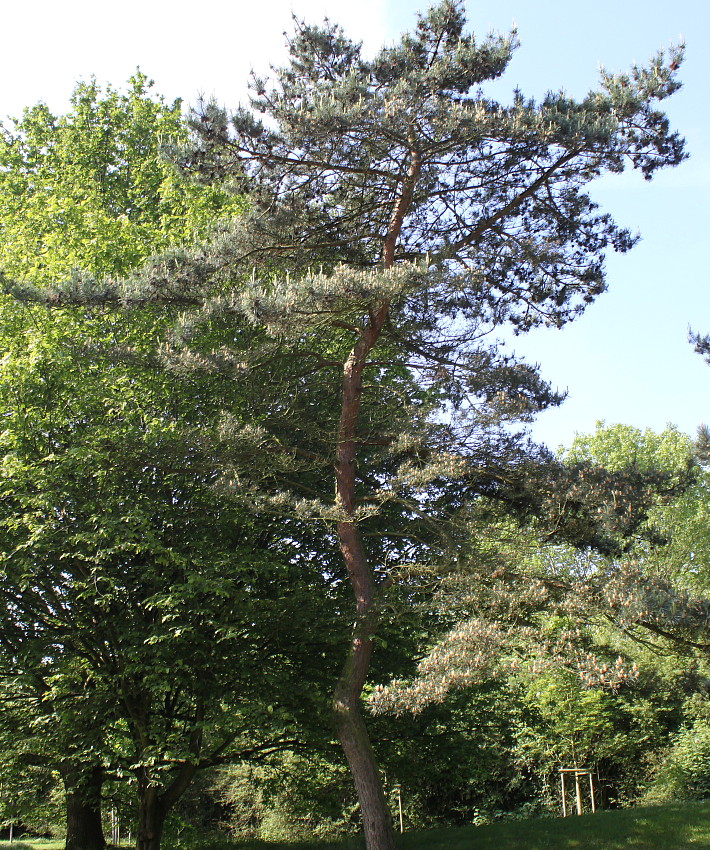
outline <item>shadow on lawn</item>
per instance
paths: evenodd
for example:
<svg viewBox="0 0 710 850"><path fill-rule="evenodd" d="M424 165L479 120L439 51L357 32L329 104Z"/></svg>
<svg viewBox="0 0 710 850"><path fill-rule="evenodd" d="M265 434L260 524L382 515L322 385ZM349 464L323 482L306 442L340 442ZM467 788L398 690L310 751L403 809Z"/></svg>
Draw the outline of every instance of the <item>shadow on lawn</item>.
<svg viewBox="0 0 710 850"><path fill-rule="evenodd" d="M397 844L401 850L689 850L710 849L710 803L668 805L651 808L618 810L572 817L502 822L489 826L456 828L407 833L398 837ZM362 850L364 845L361 838L350 838L338 843L320 842L280 843L257 841L247 841L221 847L214 846L203 850Z"/></svg>
<svg viewBox="0 0 710 850"><path fill-rule="evenodd" d="M630 809L602 812L582 816L506 822L484 827L440 830L403 836L400 845L404 850L677 850L710 848L710 804L679 804L643 809Z"/></svg>
<svg viewBox="0 0 710 850"><path fill-rule="evenodd" d="M690 804L674 804L649 808L606 811L580 816L519 821L505 821L488 826L456 828L406 833L396 839L399 850L710 850L710 802ZM364 850L362 838L353 837L339 842L276 842L251 840L202 843L188 850ZM12 843L0 842L0 850L47 850L58 845L21 840Z"/></svg>

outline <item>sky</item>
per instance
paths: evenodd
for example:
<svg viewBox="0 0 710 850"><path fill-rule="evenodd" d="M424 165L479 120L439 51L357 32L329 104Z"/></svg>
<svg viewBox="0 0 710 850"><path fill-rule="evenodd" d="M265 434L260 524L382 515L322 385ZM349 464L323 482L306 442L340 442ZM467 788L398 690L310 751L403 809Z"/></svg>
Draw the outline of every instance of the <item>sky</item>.
<svg viewBox="0 0 710 850"><path fill-rule="evenodd" d="M688 343L688 329L710 334L710 284L707 267L710 219L710 113L707 88L710 81L710 1L702 0L597 0L584 3L556 0L466 0L469 29L481 34L517 28L521 44L505 76L488 91L504 103L515 88L540 99L549 89L582 98L598 81L599 67L620 72L683 39L688 53L680 74L685 87L664 106L674 127L686 137L690 160L646 183L636 174L611 175L591 187L592 197L622 225L641 233L641 242L628 254L610 256L607 266L608 290L580 318L563 330L539 330L505 344L541 367L542 375L569 396L562 406L539 415L532 435L554 448L570 443L575 434L593 431L598 420L661 430L670 422L692 435L701 422L710 422L710 368ZM43 100L58 114L65 110L75 81L92 77L119 88L139 66L155 83L155 90L171 100L180 96L186 104L212 95L230 109L245 101L250 70L263 74L284 59L284 33L292 29L292 13L309 22L319 22L327 15L371 53L415 25L416 15L428 3L403 0L264 0L257 2L210 0L124 0L118 5L87 0L36 0L31 5L1 0L4 37L0 57L0 120L21 114L22 108Z"/></svg>

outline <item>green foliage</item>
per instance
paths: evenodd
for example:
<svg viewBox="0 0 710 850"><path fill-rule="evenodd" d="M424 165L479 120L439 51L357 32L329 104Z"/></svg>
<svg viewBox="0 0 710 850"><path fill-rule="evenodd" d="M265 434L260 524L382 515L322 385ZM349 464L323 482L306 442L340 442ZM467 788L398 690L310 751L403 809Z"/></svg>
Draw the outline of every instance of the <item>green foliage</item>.
<svg viewBox="0 0 710 850"><path fill-rule="evenodd" d="M63 791L58 774L45 765L34 765L13 757L13 753L4 748L3 757L0 766L0 829L6 829L12 822L16 833L18 829L34 835L51 835L57 837L63 836Z"/></svg>
<svg viewBox="0 0 710 850"><path fill-rule="evenodd" d="M641 473L658 472L677 478L686 472L693 459L693 441L671 424L661 433L648 429L644 431L627 425L619 424L608 426L598 421L595 433L587 435L577 434L570 447L560 453L565 463L591 463L603 467L610 472L636 471Z"/></svg>
<svg viewBox="0 0 710 850"><path fill-rule="evenodd" d="M468 260L475 274L461 278L458 305L463 314L486 303L497 308L499 321L509 320L522 329L541 322L561 323L571 318L604 287L601 253L607 246L626 251L635 240L598 214L579 187L604 170L621 171L628 160L649 175L658 167L683 160L682 143L654 107L679 87L661 55L629 76L603 76L601 88L577 104L560 92L537 104L519 95L509 108L489 100L477 87L503 74L518 42L516 34L478 39L465 32L465 15L461 5L444 1L420 15L416 30L368 61L337 26L314 27L299 23L289 46L292 63L276 71L276 81L254 80L255 113L241 108L230 118L214 104L207 104L193 119L194 142L179 158L184 168L209 181L226 174L246 174L254 199L266 209L276 199L281 207L280 227L294 227L292 243L280 246L296 264L336 256L349 264L370 265L379 261L397 207L405 214L393 259L431 258ZM261 123L258 112L270 116L283 130ZM303 201L290 209L281 199L294 196ZM449 210L439 202L443 195L457 200ZM683 51L672 51L672 66L676 67ZM269 239L268 224L262 223L262 235ZM398 200L412 190L405 207ZM555 199L549 204L543 188Z"/></svg>
<svg viewBox="0 0 710 850"><path fill-rule="evenodd" d="M99 86L95 79L77 84L71 98L71 109L67 114L55 117L43 103L26 109L21 119L0 129L0 267L8 276L49 285L78 267L100 274L124 274L158 250L196 238L220 215L236 215L244 208L240 199L222 190L199 188L182 181L160 153L163 146L186 137L179 100L171 104L151 95L152 82L138 70L124 92Z"/></svg>
<svg viewBox="0 0 710 850"><path fill-rule="evenodd" d="M668 504L656 507L651 513L649 519L649 529L659 543L648 555L656 570L697 593L707 594L710 584L710 475L707 469L702 469L694 485Z"/></svg>
<svg viewBox="0 0 710 850"><path fill-rule="evenodd" d="M647 804L655 804L679 801L702 800L710 797L710 724L707 717L701 717L675 735L665 756L655 769L652 782L641 801Z"/></svg>
<svg viewBox="0 0 710 850"><path fill-rule="evenodd" d="M2 739L5 748L56 765L104 765L175 796L198 766L231 750L257 752L268 740L291 736L296 715L310 711L290 645L314 610L301 593L306 572L289 567L286 551L267 553L268 525L256 526L216 484L220 470L213 447L222 410L237 410L239 397L233 385L207 376L176 384L158 367L158 344L171 317L134 312L130 318L75 311L55 313L2 300L0 387L3 421L0 485L0 592L3 602L0 669L3 679ZM151 252L195 237L216 215L237 213L242 202L225 192L186 185L159 156L160 142L184 134L178 105L150 98L147 80L138 73L126 95L81 83L74 93L71 114L56 120L42 105L28 111L1 148L5 164L0 179L0 228L6 236L3 260L10 272L40 285L82 263L101 275L124 273ZM309 695L318 704L318 672L312 672ZM23 191L27 196L26 209L12 206ZM255 697L258 678L268 699ZM265 628L258 638L252 630L258 619ZM287 600L280 591L285 582L292 588ZM119 348L108 355L107 340ZM69 226L72 238L59 238Z"/></svg>
<svg viewBox="0 0 710 850"><path fill-rule="evenodd" d="M483 850L577 850L581 847L598 850L692 850L710 845L710 832L707 803L685 804L598 812L580 817L511 821L484 826L469 826L418 832L408 831L397 839L397 846L406 850ZM362 839L349 838L339 841L264 841L253 839L240 841L214 840L196 841L184 850L362 850ZM41 850L43 845L32 842L32 850Z"/></svg>
<svg viewBox="0 0 710 850"><path fill-rule="evenodd" d="M316 838L333 838L352 831L354 827L352 819L357 809L345 766L327 750L323 752L296 753L287 751L267 764L255 766L239 765L221 770L216 782L216 791L226 810L222 823L234 838L254 837L271 841Z"/></svg>
<svg viewBox="0 0 710 850"><path fill-rule="evenodd" d="M348 634L348 655L333 698L338 733L359 781L367 840L387 843L387 817L359 707L371 653L390 599L416 601L434 573L461 566L457 545L470 527L457 522L467 501L499 495L511 467L518 469L529 448L509 427L562 400L531 368L488 341L504 323L521 333L539 325L562 326L604 290L604 258L608 250L627 251L636 239L601 213L584 190L589 181L632 164L646 176L684 159L683 143L656 107L680 86L673 74L683 56L681 47L617 78L603 73L600 88L578 103L559 92L536 104L518 92L509 107L488 99L480 88L503 73L517 43L515 35L478 40L466 33L463 5L446 0L419 17L416 30L369 60L336 26L312 27L297 23L286 68L276 69L274 84L253 80L253 110L240 109L231 117L211 102L191 117L189 141L172 146L181 170L225 189L234 179L250 194L250 213L199 247L170 250L124 280L109 277L100 263L42 296L55 304L188 307L162 356L181 380L177 410L187 411L194 370L229 379L235 400L213 438L211 410L196 402L186 417L210 434L188 457L186 473L197 477L197 486L186 486L179 471L112 447L113 459L99 466L109 480L113 511L100 555L88 553L89 522L78 523L72 542L92 567L146 567L149 575L140 608L159 662L147 680L155 691L171 667L161 652L165 625L179 648L201 648L202 620L190 631L195 605L188 579L193 549L210 587L218 568L236 568L207 530L206 515L219 527L224 514L204 491L219 478L250 509L278 515L287 577L315 560L317 573L306 572L304 599L319 598L307 611L323 614L315 633L328 634L333 620ZM249 658L258 656L252 632L303 610L277 592L270 620L259 610L226 633ZM159 415L153 428L150 418L131 447L147 445L174 461L171 429ZM251 697L262 698L269 676L246 664L252 675L241 681ZM139 499L128 499L115 474L115 458L124 461ZM302 639L289 635L277 658L309 655ZM156 588L158 573L186 591L184 599ZM355 610L344 605L341 591L347 575L355 595ZM154 488L171 494L158 511L152 511ZM251 573L234 602L248 602ZM148 653L138 653L139 676L148 671ZM199 514L194 518L188 491L199 493ZM602 725L603 707L589 704L589 713ZM157 745L145 748L154 765L162 755ZM320 669L312 661L304 667L317 682ZM497 622L488 629L493 644L503 627ZM24 297L39 297L27 286L13 286ZM196 756L169 740L178 757ZM202 721L191 714L192 731L199 736ZM119 531L127 507L128 541ZM51 473L56 453L43 456ZM51 525L68 525L64 514ZM181 642L184 621L190 641Z"/></svg>
<svg viewBox="0 0 710 850"><path fill-rule="evenodd" d="M583 687L577 678L559 672L544 674L527 683L523 694L524 719L517 731L516 761L531 777L538 790L539 799L545 809L557 812L559 808L559 768L577 767L592 770L597 774L597 793L601 793L607 805L629 804L635 800L647 774L646 758L664 746L668 729L663 710L663 689L649 693L633 685L616 691ZM599 776L604 779L599 787Z"/></svg>
<svg viewBox="0 0 710 850"><path fill-rule="evenodd" d="M514 759L515 729L521 721L521 706L514 683L501 677L450 696L442 705L431 705L416 717L378 718L375 728L381 741L381 757L385 773L393 819L398 822L398 797L394 787L400 787L405 830L457 824L490 822L503 813L517 811L531 802L529 777L521 773Z"/></svg>
<svg viewBox="0 0 710 850"><path fill-rule="evenodd" d="M0 367L0 396L4 411L0 515L2 638L3 710L0 718L5 745L51 762L98 763L148 782L169 797L183 781L183 775L214 759L259 757L262 747L293 739L295 725L320 722L323 677L333 670L328 650L330 626L318 606L325 580L318 564L300 557L292 542L283 539L283 529L245 514L240 505L215 484L221 471L214 449L222 409L239 410L236 385L206 377L175 383L163 372L142 368L161 326L148 314L126 320L107 315L54 314L9 302L1 328L7 353ZM77 352L77 344L98 350L108 334L132 352L131 358L91 361ZM194 405L199 405L199 429L192 427Z"/></svg>
<svg viewBox="0 0 710 850"><path fill-rule="evenodd" d="M598 689L583 690L576 681L559 674L538 677L528 685L525 700L529 710L535 713L539 730L546 740L546 746L536 752L530 727L520 732L524 742L523 746L535 759L539 767L551 774L557 765L568 767L594 767L599 761L623 750L627 745L626 741L615 740L614 729L614 701L611 696Z"/></svg>

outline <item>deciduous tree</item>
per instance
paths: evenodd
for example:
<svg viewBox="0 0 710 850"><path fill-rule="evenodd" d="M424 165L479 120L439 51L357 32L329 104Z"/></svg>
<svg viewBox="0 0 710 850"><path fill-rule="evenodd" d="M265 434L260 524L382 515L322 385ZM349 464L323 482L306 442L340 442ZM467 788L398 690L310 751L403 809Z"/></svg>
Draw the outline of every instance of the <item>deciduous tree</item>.
<svg viewBox="0 0 710 850"><path fill-rule="evenodd" d="M138 831L140 841L156 846L165 814L192 774L218 751L222 758L228 749L258 752L269 736L250 738L255 722L266 727L261 705L249 703L251 691L231 667L225 679L219 652L239 638L237 607L253 616L247 584L257 580L267 607L273 606L273 570L282 571L287 554L267 558L245 543L248 534L236 513L214 494L215 465L188 436L194 401L201 409L201 429L235 399L210 393L209 378L185 389L191 402L184 408L158 372L142 366L153 358L168 317L134 313L129 324L110 316L87 316L80 310L59 315L21 307L5 298L0 306L4 357L0 371L3 424L0 522L3 554L0 589L4 601L1 635L6 721L26 734L24 757L52 764L61 772L67 791L67 846L90 850L104 847L99 806L104 768L132 765L138 777L141 820L153 819L152 827ZM4 129L0 145L0 258L7 273L40 286L80 265L99 273L124 273L154 250L193 239L219 212L227 216L243 207L240 199L221 190L187 185L160 157L160 144L186 137L179 102L169 105L152 95L147 77L137 72L125 93L91 83L76 86L68 115L55 117L41 104L25 111L23 119ZM86 352L99 353L109 340L121 342L131 356L90 362ZM216 706L227 694L217 680L242 702L230 716ZM258 672L268 652L266 638L259 650ZM196 531L202 520L209 524L206 538ZM261 566L249 580L247 562ZM279 703L269 679L269 703ZM278 737L279 713L275 714L273 741Z"/></svg>
<svg viewBox="0 0 710 850"><path fill-rule="evenodd" d="M124 274L159 249L191 240L219 215L235 214L243 207L240 198L223 190L192 186L178 179L161 155L162 144L177 143L186 136L180 101L168 103L151 91L153 83L139 70L130 79L124 91L98 85L95 79L77 84L71 96L69 112L55 116L43 102L25 109L22 117L0 126L0 269L9 276L37 284L49 284L75 267L88 269L97 274L113 273Z"/></svg>

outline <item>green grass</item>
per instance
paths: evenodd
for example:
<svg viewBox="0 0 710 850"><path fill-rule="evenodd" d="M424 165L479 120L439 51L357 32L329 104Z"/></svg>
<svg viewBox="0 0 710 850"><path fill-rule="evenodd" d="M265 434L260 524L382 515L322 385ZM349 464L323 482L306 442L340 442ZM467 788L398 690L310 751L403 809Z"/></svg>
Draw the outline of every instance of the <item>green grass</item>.
<svg viewBox="0 0 710 850"><path fill-rule="evenodd" d="M599 812L593 815L521 821L508 821L488 826L413 832L398 836L398 847L402 850L691 850L710 849L710 803L668 805L660 807ZM361 839L351 838L338 843L322 842L276 842L252 841L199 844L199 850L361 850L364 846ZM63 842L21 840L12 843L0 842L0 850L61 850Z"/></svg>
<svg viewBox="0 0 710 850"><path fill-rule="evenodd" d="M710 849L710 802L600 812L581 816L520 821L507 821L488 826L447 829L407 833L397 839L400 850L689 850ZM253 841L231 845L236 850L361 850L364 846L361 840L351 839L338 843L315 842L293 844ZM201 850L230 850L230 845L206 847Z"/></svg>
<svg viewBox="0 0 710 850"><path fill-rule="evenodd" d="M11 844L6 841L0 841L0 848L12 850L64 850L64 840L55 840L39 839L33 840L22 838L16 839Z"/></svg>
<svg viewBox="0 0 710 850"><path fill-rule="evenodd" d="M688 848L710 848L710 805L679 805L645 809L631 809L553 819L506 822L490 826L435 831L405 836L401 846L407 850L503 850L684 850Z"/></svg>

